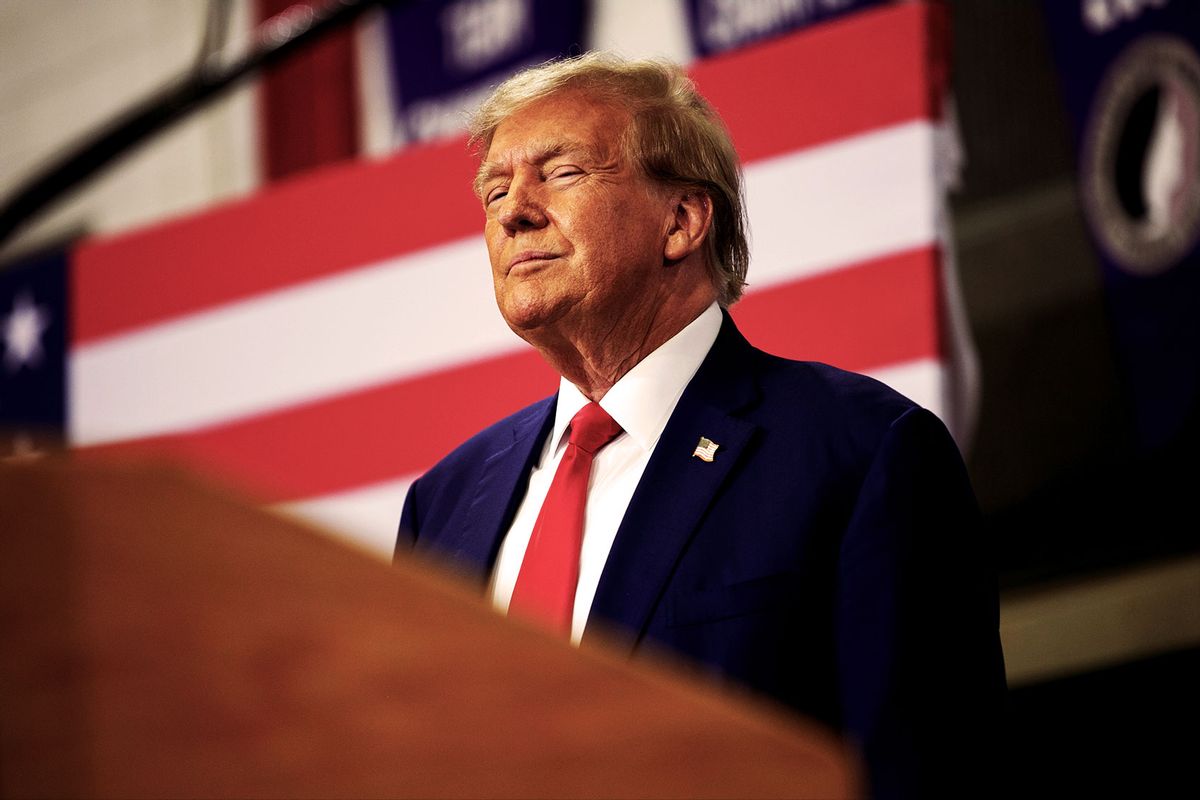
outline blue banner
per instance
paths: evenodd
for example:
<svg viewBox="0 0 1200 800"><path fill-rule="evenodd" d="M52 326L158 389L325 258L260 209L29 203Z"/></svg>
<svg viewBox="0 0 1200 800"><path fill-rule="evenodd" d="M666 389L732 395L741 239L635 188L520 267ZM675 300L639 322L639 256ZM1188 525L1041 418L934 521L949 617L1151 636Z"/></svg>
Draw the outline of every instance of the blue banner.
<svg viewBox="0 0 1200 800"><path fill-rule="evenodd" d="M63 439L66 420L66 347L69 340L66 281L67 253L60 251L29 259L20 265L0 271L0 456L27 454L35 441L46 438Z"/></svg>
<svg viewBox="0 0 1200 800"><path fill-rule="evenodd" d="M1116 355L1128 389L1139 446L1148 452L1161 449L1200 423L1200 89L1200 3L1190 0L1046 0L1043 6L1066 103L1072 118L1077 142L1079 191L1090 231L1101 258Z"/></svg>
<svg viewBox="0 0 1200 800"><path fill-rule="evenodd" d="M518 70L561 56L581 54L588 6L585 2L556 0L416 0L389 8L385 19L391 51L393 101L397 112L396 129L398 141L411 144L461 132L463 115L486 97L491 88Z"/></svg>
<svg viewBox="0 0 1200 800"><path fill-rule="evenodd" d="M698 56L708 56L738 48L766 38L822 22L852 12L880 4L888 0L687 0L687 16L694 49Z"/></svg>

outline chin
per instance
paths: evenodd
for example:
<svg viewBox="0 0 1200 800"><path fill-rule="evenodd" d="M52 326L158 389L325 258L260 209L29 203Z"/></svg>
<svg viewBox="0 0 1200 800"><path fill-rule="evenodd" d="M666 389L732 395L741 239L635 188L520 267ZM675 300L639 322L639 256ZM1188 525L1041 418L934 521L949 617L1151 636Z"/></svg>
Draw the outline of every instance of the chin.
<svg viewBox="0 0 1200 800"><path fill-rule="evenodd" d="M525 333L534 331L546 325L550 320L550 316L539 304L514 302L510 301L500 303L500 311L508 326L516 333L524 337Z"/></svg>
<svg viewBox="0 0 1200 800"><path fill-rule="evenodd" d="M500 305L501 314L512 331L530 343L535 344L536 339L542 338L555 329L563 316L563 310L538 303L520 303L511 301Z"/></svg>
<svg viewBox="0 0 1200 800"><path fill-rule="evenodd" d="M528 340L531 335L546 334L560 328L579 312L579 299L574 291L555 285L546 285L543 281L527 279L518 281L510 281L497 292L497 304L502 316L513 331L523 338Z"/></svg>

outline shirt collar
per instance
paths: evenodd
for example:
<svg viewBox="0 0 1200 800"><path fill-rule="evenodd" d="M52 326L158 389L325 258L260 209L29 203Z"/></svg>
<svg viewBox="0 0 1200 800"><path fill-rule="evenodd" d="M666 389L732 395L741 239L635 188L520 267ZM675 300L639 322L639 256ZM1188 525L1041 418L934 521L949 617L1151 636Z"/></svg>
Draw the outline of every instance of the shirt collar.
<svg viewBox="0 0 1200 800"><path fill-rule="evenodd" d="M670 339L644 358L611 387L599 403L639 446L648 451L655 445L685 388L697 371L716 339L722 323L722 315L718 304L714 302L699 316ZM589 401L576 386L561 377L549 452L556 450L570 421Z"/></svg>

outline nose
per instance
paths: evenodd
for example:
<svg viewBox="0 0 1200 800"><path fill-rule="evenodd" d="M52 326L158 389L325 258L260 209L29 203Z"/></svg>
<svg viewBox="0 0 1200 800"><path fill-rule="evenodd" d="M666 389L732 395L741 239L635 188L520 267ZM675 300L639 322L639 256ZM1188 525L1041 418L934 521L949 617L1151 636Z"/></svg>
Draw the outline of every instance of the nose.
<svg viewBox="0 0 1200 800"><path fill-rule="evenodd" d="M520 231L537 229L545 226L548 222L541 192L541 180L520 178L512 181L507 193L501 201L501 207L497 214L497 220L511 236Z"/></svg>

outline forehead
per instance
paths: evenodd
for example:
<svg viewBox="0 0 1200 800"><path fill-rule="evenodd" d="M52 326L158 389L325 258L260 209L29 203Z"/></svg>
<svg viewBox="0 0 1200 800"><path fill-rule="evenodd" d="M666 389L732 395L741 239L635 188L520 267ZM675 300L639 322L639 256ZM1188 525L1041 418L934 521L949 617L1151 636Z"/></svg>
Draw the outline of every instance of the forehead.
<svg viewBox="0 0 1200 800"><path fill-rule="evenodd" d="M524 106L502 121L496 128L484 160L496 166L514 160L535 160L544 154L569 149L581 149L605 156L613 156L631 118L629 112L612 101L599 99L594 94L579 90L566 90L535 101Z"/></svg>

